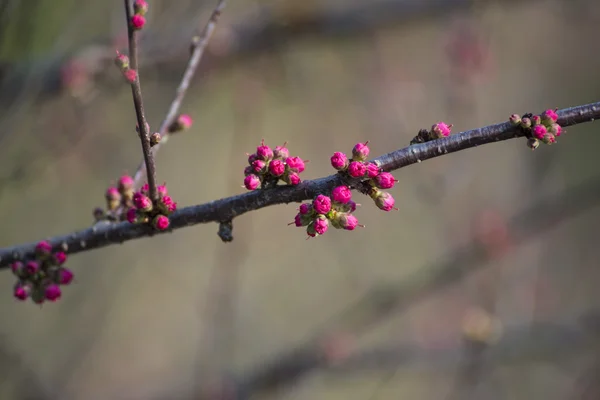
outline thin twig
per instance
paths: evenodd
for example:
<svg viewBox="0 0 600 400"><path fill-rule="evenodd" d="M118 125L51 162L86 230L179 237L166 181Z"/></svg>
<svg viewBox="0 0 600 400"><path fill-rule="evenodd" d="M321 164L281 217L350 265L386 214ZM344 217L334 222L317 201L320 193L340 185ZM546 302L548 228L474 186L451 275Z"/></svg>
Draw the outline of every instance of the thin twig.
<svg viewBox="0 0 600 400"><path fill-rule="evenodd" d="M159 132L162 138L161 142L151 148L152 156L155 156L161 145L167 142L169 137L168 128L176 118L184 98L197 69L206 47L212 36L219 18L226 4L226 0L220 0L213 11L209 20L200 36L196 36L192 42L191 55L181 81L176 91L176 95L171 104L165 118L162 122L160 126ZM134 176L135 187L138 187L146 172L145 158L138 167Z"/></svg>
<svg viewBox="0 0 600 400"><path fill-rule="evenodd" d="M259 190L180 209L170 216L170 230L166 231L157 231L147 224L131 224L127 222L99 224L85 230L47 239L54 249L72 254L170 231L177 229L202 223L229 221L242 214L274 205L308 200L320 193L328 193L336 186L349 181L341 175L336 174L322 178L305 181L296 186ZM522 137L525 133L506 122L455 134L445 138L410 146L381 156L373 160L384 170L389 171L405 167L432 158L486 144ZM592 121L600 118L600 102L559 110L558 123L564 127ZM21 245L0 249L0 267L7 267L14 261L34 257L36 243ZM359 180L349 182L358 185Z"/></svg>
<svg viewBox="0 0 600 400"><path fill-rule="evenodd" d="M139 134L141 142L144 160L148 181L150 198L155 202L158 198L156 183L156 172L154 159L151 147L149 133L144 111L143 101L138 68L137 32L134 28L131 22L131 18L133 14L133 5L131 0L124 0L128 36L130 64L131 68L137 72L134 80L131 84L133 100L137 118Z"/></svg>

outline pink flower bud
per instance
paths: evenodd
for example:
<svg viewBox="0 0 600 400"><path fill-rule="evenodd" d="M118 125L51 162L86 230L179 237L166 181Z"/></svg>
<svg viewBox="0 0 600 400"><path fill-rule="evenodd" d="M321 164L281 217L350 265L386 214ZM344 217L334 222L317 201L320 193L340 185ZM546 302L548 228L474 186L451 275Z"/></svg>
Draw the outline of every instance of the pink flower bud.
<svg viewBox="0 0 600 400"><path fill-rule="evenodd" d="M16 261L11 264L11 270L15 276L19 277L23 277L26 273L24 264L20 261Z"/></svg>
<svg viewBox="0 0 600 400"><path fill-rule="evenodd" d="M282 176L285 172L286 164L285 166L284 162L278 159L274 159L269 163L269 167L268 168L270 173L274 176L278 177Z"/></svg>
<svg viewBox="0 0 600 400"><path fill-rule="evenodd" d="M127 212L126 217L128 222L133 223L131 224L139 222L138 221L138 213L136 209L134 208L130 208Z"/></svg>
<svg viewBox="0 0 600 400"><path fill-rule="evenodd" d="M304 215L312 213L312 205L309 203L302 203L299 208L299 212L300 214Z"/></svg>
<svg viewBox="0 0 600 400"><path fill-rule="evenodd" d="M129 58L125 55L117 51L116 56L114 61L116 66L122 71L129 68Z"/></svg>
<svg viewBox="0 0 600 400"><path fill-rule="evenodd" d="M264 144L264 140L261 141L261 146L257 146L256 156L257 158L262 160L264 161L268 161L272 159L274 154L273 153L272 149Z"/></svg>
<svg viewBox="0 0 600 400"><path fill-rule="evenodd" d="M332 190L332 199L336 202L342 204L348 203L351 199L352 195L350 188L347 186L338 186Z"/></svg>
<svg viewBox="0 0 600 400"><path fill-rule="evenodd" d="M52 252L52 247L50 243L46 241L40 241L36 246L35 248L36 254L41 255L48 255Z"/></svg>
<svg viewBox="0 0 600 400"><path fill-rule="evenodd" d="M121 176L118 182L118 191L122 194L129 191L133 189L135 183L132 177L128 175L125 175Z"/></svg>
<svg viewBox="0 0 600 400"><path fill-rule="evenodd" d="M109 187L105 193L105 197L107 201L120 201L121 197L121 195L116 187Z"/></svg>
<svg viewBox="0 0 600 400"><path fill-rule="evenodd" d="M31 292L31 288L29 285L25 285L18 283L15 285L13 294L15 298L21 301L22 301L26 300L29 296Z"/></svg>
<svg viewBox="0 0 600 400"><path fill-rule="evenodd" d="M148 212L152 210L153 206L152 202L149 197L148 197L144 195L137 191L134 195L133 200L134 204L137 209L141 211Z"/></svg>
<svg viewBox="0 0 600 400"><path fill-rule="evenodd" d="M168 195L168 191L166 185L158 185L157 187L157 191L159 198L161 198Z"/></svg>
<svg viewBox="0 0 600 400"><path fill-rule="evenodd" d="M351 177L358 178L364 177L367 171L366 167L362 162L358 161L351 161L348 167L348 173Z"/></svg>
<svg viewBox="0 0 600 400"><path fill-rule="evenodd" d="M296 227L300 227L305 226L304 221L305 221L300 213L299 213L295 216L294 223Z"/></svg>
<svg viewBox="0 0 600 400"><path fill-rule="evenodd" d="M265 161L257 159L253 161L251 167L253 172L259 174L264 172L266 167L266 165Z"/></svg>
<svg viewBox="0 0 600 400"><path fill-rule="evenodd" d="M153 219L152 223L154 227L158 230L163 231L167 229L169 227L170 223L169 218L163 215L158 215Z"/></svg>
<svg viewBox="0 0 600 400"><path fill-rule="evenodd" d="M56 284L51 284L46 287L45 292L45 296L47 300L54 302L60 299L62 293L60 287Z"/></svg>
<svg viewBox="0 0 600 400"><path fill-rule="evenodd" d="M135 0L134 5L134 12L137 14L141 15L145 15L148 10L148 3L144 0Z"/></svg>
<svg viewBox="0 0 600 400"><path fill-rule="evenodd" d="M377 187L381 189L389 189L393 187L396 181L396 180L391 173L387 172L383 172L375 178L374 177L374 181Z"/></svg>
<svg viewBox="0 0 600 400"><path fill-rule="evenodd" d="M356 217L354 215L345 213L341 213L338 218L338 222L339 224L342 228L343 229L351 231L355 229L358 225L358 221Z"/></svg>
<svg viewBox="0 0 600 400"><path fill-rule="evenodd" d="M532 151L538 148L540 144L539 140L534 138L528 138L527 145Z"/></svg>
<svg viewBox="0 0 600 400"><path fill-rule="evenodd" d="M512 114L509 119L509 122L514 125L516 126L520 124L521 123L521 119L520 115L516 114Z"/></svg>
<svg viewBox="0 0 600 400"><path fill-rule="evenodd" d="M299 157L286 157L285 162L290 171L298 173L302 173L305 169L305 162Z"/></svg>
<svg viewBox="0 0 600 400"><path fill-rule="evenodd" d="M340 152L335 152L331 158L331 163L332 167L339 171L341 170L345 170L348 166L348 159L346 155L344 153Z"/></svg>
<svg viewBox="0 0 600 400"><path fill-rule="evenodd" d="M553 123L550 127L548 131L558 137L560 136L562 132L562 128L559 124L555 123Z"/></svg>
<svg viewBox="0 0 600 400"><path fill-rule="evenodd" d="M136 81L137 77L137 71L133 69L130 68L123 71L123 76L125 77L126 81L130 83L134 83Z"/></svg>
<svg viewBox="0 0 600 400"><path fill-rule="evenodd" d="M249 154L248 157L248 162L251 166L253 162L258 159L257 155L255 154Z"/></svg>
<svg viewBox="0 0 600 400"><path fill-rule="evenodd" d="M550 123L555 123L558 119L558 115L555 110L549 109L545 111L544 111L541 116L542 121Z"/></svg>
<svg viewBox="0 0 600 400"><path fill-rule="evenodd" d="M319 214L327 214L331 209L331 199L327 196L320 194L313 201L313 209Z"/></svg>
<svg viewBox="0 0 600 400"><path fill-rule="evenodd" d="M150 137L150 143L151 147L158 145L161 142L162 138L159 132L154 132Z"/></svg>
<svg viewBox="0 0 600 400"><path fill-rule="evenodd" d="M318 235L322 235L327 231L329 226L329 222L327 218L323 216L316 218L313 223L314 229L314 230Z"/></svg>
<svg viewBox="0 0 600 400"><path fill-rule="evenodd" d="M526 129L531 128L532 124L532 122L530 118L525 117L521 119L521 123L520 124L522 128Z"/></svg>
<svg viewBox="0 0 600 400"><path fill-rule="evenodd" d="M551 133L549 132L544 135L543 142L546 144L551 144L556 143L556 139L554 135Z"/></svg>
<svg viewBox="0 0 600 400"><path fill-rule="evenodd" d="M56 252L54 255L54 261L55 261L57 265L61 265L65 263L67 259L67 255L63 252L61 250L60 252Z"/></svg>
<svg viewBox="0 0 600 400"><path fill-rule="evenodd" d="M145 195L149 195L149 185L150 184L146 183L140 188L140 193Z"/></svg>
<svg viewBox="0 0 600 400"><path fill-rule="evenodd" d="M193 124L193 120L190 115L185 114L181 114L171 123L167 129L168 133L174 133L185 130L189 129L192 125Z"/></svg>
<svg viewBox="0 0 600 400"><path fill-rule="evenodd" d="M385 211L389 211L395 208L394 206L395 202L394 198L388 192L380 191L374 191L371 195L377 207Z"/></svg>
<svg viewBox="0 0 600 400"><path fill-rule="evenodd" d="M532 127L532 132L535 138L542 140L543 140L545 135L546 135L547 131L546 127L543 125L536 125Z"/></svg>
<svg viewBox="0 0 600 400"><path fill-rule="evenodd" d="M146 22L144 16L138 14L131 16L131 25L132 25L134 29L139 30L143 28Z"/></svg>
<svg viewBox="0 0 600 400"><path fill-rule="evenodd" d="M26 263L25 269L28 275L35 275L40 269L39 263L35 261L30 261Z"/></svg>
<svg viewBox="0 0 600 400"><path fill-rule="evenodd" d="M244 176L246 176L253 173L253 170L251 166L248 166L244 168Z"/></svg>
<svg viewBox="0 0 600 400"><path fill-rule="evenodd" d="M283 146L276 146L274 149L274 157L276 158L285 159L289 157L289 150L285 147L285 143Z"/></svg>
<svg viewBox="0 0 600 400"><path fill-rule="evenodd" d="M293 186L298 185L301 181L301 180L298 174L294 172L290 172L285 175L284 175L283 179L288 185L292 185Z"/></svg>
<svg viewBox="0 0 600 400"><path fill-rule="evenodd" d="M364 143L357 143L354 147L352 151L353 155L353 160L358 161L363 161L367 159L370 152L370 150L368 146L367 147L368 142L368 141Z"/></svg>
<svg viewBox="0 0 600 400"><path fill-rule="evenodd" d="M541 120L541 116L537 115L536 115L532 117L531 116L531 121L533 126L538 125L542 123Z"/></svg>
<svg viewBox="0 0 600 400"><path fill-rule="evenodd" d="M443 122L439 122L439 123L433 125L431 130L431 134L432 138L437 139L445 137L448 137L451 133L451 131L452 125L447 125L447 124Z"/></svg>
<svg viewBox="0 0 600 400"><path fill-rule="evenodd" d="M69 285L72 281L74 277L74 275L71 270L70 270L66 268L61 268L59 271L59 275L58 279L60 284L63 285Z"/></svg>
<svg viewBox="0 0 600 400"><path fill-rule="evenodd" d="M366 165L367 171L367 177L372 178L374 178L379 175L380 171L380 168L374 163L369 163Z"/></svg>
<svg viewBox="0 0 600 400"><path fill-rule="evenodd" d="M244 186L249 190L255 190L260 186L261 182L258 176L252 174L247 176L246 176L244 180Z"/></svg>

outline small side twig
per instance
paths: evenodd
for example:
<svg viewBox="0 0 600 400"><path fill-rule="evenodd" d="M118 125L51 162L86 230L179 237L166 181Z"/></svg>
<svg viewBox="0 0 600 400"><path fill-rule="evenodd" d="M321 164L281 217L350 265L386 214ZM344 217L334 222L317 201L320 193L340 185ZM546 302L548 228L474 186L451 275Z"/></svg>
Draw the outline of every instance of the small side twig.
<svg viewBox="0 0 600 400"><path fill-rule="evenodd" d="M161 124L158 132L162 138L160 142L151 148L151 153L154 157L161 146L168 141L169 136L168 127L173 123L179 112L179 110L198 67L208 43L212 36L219 18L226 4L226 0L219 0L217 5L213 11L209 20L199 36L195 36L192 40L191 54L188 63L176 92L175 96L164 119ZM146 160L145 158L138 167L134 176L134 185L138 188L146 173Z"/></svg>
<svg viewBox="0 0 600 400"><path fill-rule="evenodd" d="M154 201L158 200L158 195L156 185L156 171L155 164L150 142L149 130L144 111L143 100L139 75L138 66L138 56L137 33L132 24L131 20L133 13L133 5L131 0L124 0L128 36L129 54L131 69L137 72L136 76L131 84L133 100L137 118L139 132L148 182L150 198Z"/></svg>

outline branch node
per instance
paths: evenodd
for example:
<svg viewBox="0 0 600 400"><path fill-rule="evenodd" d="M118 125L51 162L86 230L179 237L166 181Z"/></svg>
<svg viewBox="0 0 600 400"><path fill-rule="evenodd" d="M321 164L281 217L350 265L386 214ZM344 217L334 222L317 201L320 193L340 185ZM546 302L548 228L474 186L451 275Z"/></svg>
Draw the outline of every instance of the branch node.
<svg viewBox="0 0 600 400"><path fill-rule="evenodd" d="M233 241L233 225L232 220L226 220L228 221L220 222L219 225L218 236L220 237L223 242L229 242Z"/></svg>

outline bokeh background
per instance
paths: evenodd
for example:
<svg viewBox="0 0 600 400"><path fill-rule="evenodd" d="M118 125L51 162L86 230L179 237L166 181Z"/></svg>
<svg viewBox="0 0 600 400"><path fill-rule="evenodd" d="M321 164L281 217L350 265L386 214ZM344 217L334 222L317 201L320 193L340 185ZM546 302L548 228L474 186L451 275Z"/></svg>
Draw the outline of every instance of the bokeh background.
<svg viewBox="0 0 600 400"><path fill-rule="evenodd" d="M40 306L13 301L11 272L1 272L0 399L292 399L296 400L443 399L600 399L598 284L600 276L597 240L600 223L600 170L597 165L598 124L571 127L557 144L532 151L519 139L452 154L396 171L398 185L392 191L399 211L385 214L364 197L357 215L366 228L351 232L335 231L307 242L303 231L289 226L298 205L272 207L235 218L233 243L221 243L214 223L79 254L68 259L77 281L65 290L61 302ZM194 116L193 130L170 141L157 155L158 176L181 205L192 205L240 193L247 153L263 139L273 146L287 141L291 152L309 160L304 180L332 174L328 159L334 151L349 151L356 142L369 140L374 156L406 146L418 130L441 120L454 124L455 132L503 121L510 115L597 101L600 91L598 46L600 3L593 0L516 1L500 0L230 0L181 110ZM104 190L122 174L134 171L141 158L130 91L111 62L116 48L124 49L124 19L122 1L0 0L0 241L3 247L89 227L94 206L102 206ZM157 128L165 114L185 66L191 36L205 24L216 0L153 0L141 43L141 76L148 121Z"/></svg>

